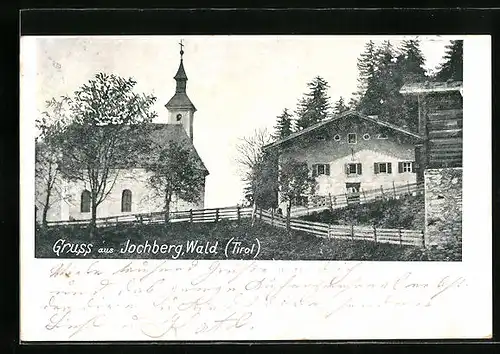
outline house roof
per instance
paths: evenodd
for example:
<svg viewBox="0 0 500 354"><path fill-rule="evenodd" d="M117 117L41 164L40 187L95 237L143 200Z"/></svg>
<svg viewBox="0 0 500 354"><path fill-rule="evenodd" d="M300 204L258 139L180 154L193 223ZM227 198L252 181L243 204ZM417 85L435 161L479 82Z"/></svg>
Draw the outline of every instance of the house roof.
<svg viewBox="0 0 500 354"><path fill-rule="evenodd" d="M404 84L399 93L404 94L426 93L441 92L460 91L463 89L463 85L462 81L449 81L447 82L429 82Z"/></svg>
<svg viewBox="0 0 500 354"><path fill-rule="evenodd" d="M308 133L316 130L319 128L338 121L345 118L354 117L358 117L369 122L376 124L383 127L391 129L398 132L416 139L423 139L420 135L411 132L392 124L388 122L382 121L378 119L371 116L367 116L355 111L347 111L334 117L315 124L292 134L287 137L274 142L265 146L264 145L264 149L273 148L278 146L287 141L289 141Z"/></svg>

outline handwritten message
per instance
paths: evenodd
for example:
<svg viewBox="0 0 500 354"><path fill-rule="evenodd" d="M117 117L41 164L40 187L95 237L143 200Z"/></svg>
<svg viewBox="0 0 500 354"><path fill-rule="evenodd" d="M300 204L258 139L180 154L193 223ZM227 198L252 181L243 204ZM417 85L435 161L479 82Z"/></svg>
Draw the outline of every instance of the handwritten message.
<svg viewBox="0 0 500 354"><path fill-rule="evenodd" d="M429 278L405 270L395 277L366 271L369 265L365 263L318 262L314 266L296 267L286 262L264 263L260 262L194 261L180 263L169 261L115 261L97 260L90 263L63 261L53 265L48 275L49 289L42 306L44 330L70 340L82 340L96 335L102 331L128 333L135 338L146 340L177 340L187 338L213 339L237 337L257 331L269 317L280 323L286 329L287 321L299 318L317 323L333 324L360 311L372 309L388 312L418 309L422 311L441 306L459 289L467 287L466 278L459 276L441 275Z"/></svg>

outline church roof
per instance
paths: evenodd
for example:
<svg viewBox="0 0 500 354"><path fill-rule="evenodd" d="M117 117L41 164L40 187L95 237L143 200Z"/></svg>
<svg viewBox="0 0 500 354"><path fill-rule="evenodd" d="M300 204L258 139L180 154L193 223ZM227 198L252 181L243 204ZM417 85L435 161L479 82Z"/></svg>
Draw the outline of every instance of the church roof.
<svg viewBox="0 0 500 354"><path fill-rule="evenodd" d="M145 127L146 132L149 136L153 147L153 151L167 147L170 142L175 142L187 148L193 155L198 162L200 168L205 171L207 176L209 174L208 170L196 150L191 140L182 125L178 124L150 123ZM145 162L150 162L154 157L149 152L148 154L140 157L138 161Z"/></svg>
<svg viewBox="0 0 500 354"><path fill-rule="evenodd" d="M148 123L140 126L139 131L133 134L139 134L138 139L141 146L143 141L150 146L148 149L144 149L144 151L136 150L134 156L129 156L124 160L117 163L114 167L118 169L141 168L146 168L149 164L154 163L158 152L167 147L170 142L175 142L188 149L197 162L198 166L201 170L205 171L205 175L210 174L196 150L191 140L182 125L178 124L168 124ZM95 126L91 129L113 129L113 126ZM36 141L37 146L41 145L42 141ZM64 158L70 158L69 155ZM130 135L126 138L130 139Z"/></svg>
<svg viewBox="0 0 500 354"><path fill-rule="evenodd" d="M358 117L364 120L375 124L395 131L419 140L423 138L419 135L411 132L388 122L382 121L373 117L364 115L358 112L354 111L347 111L334 117L315 124L311 126L294 133L293 133L286 137L265 146L264 145L264 149L273 148L278 146L287 141L289 141L308 133L314 131L319 128L345 118L348 119L352 117Z"/></svg>
<svg viewBox="0 0 500 354"><path fill-rule="evenodd" d="M168 109L191 109L195 111L196 111L196 108L189 98L185 92L176 92L173 97L169 100L165 106Z"/></svg>

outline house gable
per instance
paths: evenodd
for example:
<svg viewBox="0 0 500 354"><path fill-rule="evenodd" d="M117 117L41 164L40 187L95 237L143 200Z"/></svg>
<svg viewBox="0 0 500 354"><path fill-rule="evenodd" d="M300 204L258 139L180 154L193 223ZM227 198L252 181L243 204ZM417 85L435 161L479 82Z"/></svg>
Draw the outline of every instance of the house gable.
<svg viewBox="0 0 500 354"><path fill-rule="evenodd" d="M264 147L264 149L273 149L278 148L285 149L294 146L302 148L306 148L316 142L332 140L340 144L347 143L355 144L361 140L383 140L389 137L401 143L410 143L414 144L418 143L421 139L419 135L400 128L390 123L382 121L372 117L366 116L356 112L349 111L330 119L316 124L300 131L296 132L285 138L272 143ZM356 143L352 141L353 136L348 134L356 134Z"/></svg>

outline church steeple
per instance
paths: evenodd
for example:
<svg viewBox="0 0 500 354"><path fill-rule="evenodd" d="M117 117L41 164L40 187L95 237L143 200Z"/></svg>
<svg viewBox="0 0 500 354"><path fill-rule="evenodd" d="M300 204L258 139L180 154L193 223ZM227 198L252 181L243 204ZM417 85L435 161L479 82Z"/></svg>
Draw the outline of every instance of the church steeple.
<svg viewBox="0 0 500 354"><path fill-rule="evenodd" d="M184 68L183 61L184 50L183 49L184 45L181 40L180 44L181 48L180 53L180 65L174 78L176 81L176 88L174 96L171 98L165 106L169 113L168 122L171 124L182 124L190 138L193 139L193 116L196 111L195 107L187 95L186 90L186 84L188 79Z"/></svg>
<svg viewBox="0 0 500 354"><path fill-rule="evenodd" d="M184 55L183 47L184 45L181 40L179 44L181 48L180 53L180 64L177 72L174 78L176 81L176 93L186 93L186 84L188 79L186 74L185 71L183 63L183 53Z"/></svg>

